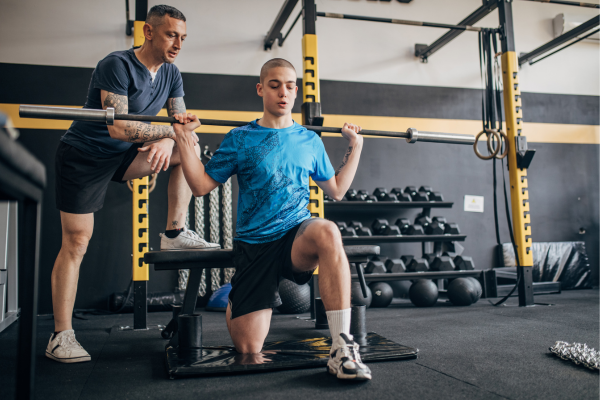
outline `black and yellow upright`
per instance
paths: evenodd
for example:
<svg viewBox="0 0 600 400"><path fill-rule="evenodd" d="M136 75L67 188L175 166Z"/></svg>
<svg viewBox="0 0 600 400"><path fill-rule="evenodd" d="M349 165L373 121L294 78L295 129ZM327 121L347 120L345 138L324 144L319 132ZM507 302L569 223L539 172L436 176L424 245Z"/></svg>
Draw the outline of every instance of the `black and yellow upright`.
<svg viewBox="0 0 600 400"><path fill-rule="evenodd" d="M518 294L519 294L519 306L530 306L534 304L532 274L533 263L531 225L528 189L527 168L519 164L517 154L517 144L524 143L526 148L526 140L523 130L523 114L518 77L518 57L515 51L514 32L512 13L512 2L508 0L498 0L498 7L501 33L500 37L502 53L501 59L503 83L504 106L508 143L508 165L509 171L513 230L516 249L516 256L519 266L517 270L519 278Z"/></svg>
<svg viewBox="0 0 600 400"><path fill-rule="evenodd" d="M149 208L148 204L149 200L149 176L133 180L132 185L133 196L132 201L133 207L132 238L132 274L134 297L134 318L133 329L147 329L147 283L149 279L149 268L148 264L144 263L144 253L149 251ZM146 18L148 8L148 4L147 0L136 0L135 17L133 34L134 38L134 47L142 46L145 40L143 30Z"/></svg>

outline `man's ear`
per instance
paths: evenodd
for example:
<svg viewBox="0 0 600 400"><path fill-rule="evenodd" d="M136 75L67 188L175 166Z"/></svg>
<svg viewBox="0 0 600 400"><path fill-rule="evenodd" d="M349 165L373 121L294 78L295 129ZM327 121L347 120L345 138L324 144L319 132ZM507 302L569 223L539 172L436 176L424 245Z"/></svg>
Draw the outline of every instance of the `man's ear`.
<svg viewBox="0 0 600 400"><path fill-rule="evenodd" d="M153 27L147 23L145 25L144 23L143 30L144 36L146 40L152 40L153 32Z"/></svg>
<svg viewBox="0 0 600 400"><path fill-rule="evenodd" d="M261 83L257 83L256 86L258 96L263 97L263 87Z"/></svg>

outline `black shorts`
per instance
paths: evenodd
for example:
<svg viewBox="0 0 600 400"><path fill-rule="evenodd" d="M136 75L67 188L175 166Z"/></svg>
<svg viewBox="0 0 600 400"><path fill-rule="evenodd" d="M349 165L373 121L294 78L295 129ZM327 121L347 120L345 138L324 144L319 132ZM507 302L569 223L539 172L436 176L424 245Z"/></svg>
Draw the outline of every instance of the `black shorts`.
<svg viewBox="0 0 600 400"><path fill-rule="evenodd" d="M299 285L303 285L309 281L314 271L310 271L299 273L294 273L291 257L292 246L297 232L301 223L286 233L282 238L268 243L252 244L236 240L233 245L233 263L236 268L236 272L231 281L232 287L229 296L229 302L231 309L231 319L256 311L277 307L282 304L278 290L280 278L285 278L294 282Z"/></svg>
<svg viewBox="0 0 600 400"><path fill-rule="evenodd" d="M56 205L58 209L64 212L76 214L86 214L95 212L101 209L103 205L109 181L124 183L122 179L126 171L139 153L137 149L144 144L134 144L125 152L109 158L102 158L89 155L68 144L61 141L57 150L55 161L55 170L56 178L55 185Z"/></svg>

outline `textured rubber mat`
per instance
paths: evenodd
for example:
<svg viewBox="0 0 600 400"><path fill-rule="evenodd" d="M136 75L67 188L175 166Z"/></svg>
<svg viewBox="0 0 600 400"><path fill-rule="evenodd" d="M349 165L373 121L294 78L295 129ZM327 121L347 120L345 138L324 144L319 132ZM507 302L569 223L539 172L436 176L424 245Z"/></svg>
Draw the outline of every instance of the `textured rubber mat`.
<svg viewBox="0 0 600 400"><path fill-rule="evenodd" d="M250 372L257 372L322 367L326 366L331 345L331 338L326 337L308 339L271 342L265 343L262 353L255 354L239 354L232 346L214 346L180 352L178 347L167 345L165 350L168 372L171 378L189 376L198 376L232 374ZM366 362L413 359L417 357L418 350L410 347L395 343L371 331L367 336L367 345L360 347L361 359Z"/></svg>

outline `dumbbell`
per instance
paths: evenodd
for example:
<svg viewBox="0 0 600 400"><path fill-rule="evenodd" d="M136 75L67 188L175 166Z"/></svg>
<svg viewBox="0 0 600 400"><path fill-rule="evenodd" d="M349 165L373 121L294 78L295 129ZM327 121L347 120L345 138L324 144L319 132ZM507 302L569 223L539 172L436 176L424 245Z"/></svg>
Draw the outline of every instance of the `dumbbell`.
<svg viewBox="0 0 600 400"><path fill-rule="evenodd" d="M417 224L413 224L415 225L410 225L406 232L406 234L411 235L425 235L424 230L422 226Z"/></svg>
<svg viewBox="0 0 600 400"><path fill-rule="evenodd" d="M372 225L373 234L378 235L401 235L400 231L398 227L394 225L390 225L386 219L375 219Z"/></svg>
<svg viewBox="0 0 600 400"><path fill-rule="evenodd" d="M457 255L455 252L451 252L445 251L442 254L442 256L448 256L454 259ZM455 264L456 266L456 262L455 260Z"/></svg>
<svg viewBox="0 0 600 400"><path fill-rule="evenodd" d="M414 201L429 201L429 199L427 193L418 191L416 187L414 186L408 186L404 189L404 193L405 193L409 194L413 202Z"/></svg>
<svg viewBox="0 0 600 400"><path fill-rule="evenodd" d="M430 196L433 191L432 187L430 186L421 186L418 191L420 192L424 192L427 196Z"/></svg>
<svg viewBox="0 0 600 400"><path fill-rule="evenodd" d="M427 261L425 259L421 258L413 258L410 262L406 267L407 272L415 272L428 271L429 269L429 265Z"/></svg>
<svg viewBox="0 0 600 400"><path fill-rule="evenodd" d="M356 198L357 201L366 201L369 195L368 191L364 190L358 190Z"/></svg>
<svg viewBox="0 0 600 400"><path fill-rule="evenodd" d="M431 192L431 194L429 196L429 201L437 201L441 202L444 201L443 196L441 192Z"/></svg>
<svg viewBox="0 0 600 400"><path fill-rule="evenodd" d="M406 234L411 224L410 225L410 220L406 218L398 218L395 223L396 227L397 225L400 230L401 235L402 234Z"/></svg>
<svg viewBox="0 0 600 400"><path fill-rule="evenodd" d="M455 258L454 256L454 262L456 270L474 270L475 268L474 263L471 257L459 255L458 254Z"/></svg>
<svg viewBox="0 0 600 400"><path fill-rule="evenodd" d="M372 195L368 195L365 200L367 202L376 202L378 201L376 197Z"/></svg>
<svg viewBox="0 0 600 400"><path fill-rule="evenodd" d="M442 216L434 216L432 219L432 221L436 221L440 222L444 224L448 223L447 222L446 218Z"/></svg>
<svg viewBox="0 0 600 400"><path fill-rule="evenodd" d="M425 227L425 233L429 235L443 235L445 231L445 225L444 223L437 220L433 220L432 222Z"/></svg>
<svg viewBox="0 0 600 400"><path fill-rule="evenodd" d="M388 272L383 262L373 260L368 262L365 269L365 273L370 274L380 274Z"/></svg>
<svg viewBox="0 0 600 400"><path fill-rule="evenodd" d="M416 220L415 218L415 223L416 225L420 225L422 226L424 230L432 223L432 219L431 218L427 216L422 214L418 214Z"/></svg>
<svg viewBox="0 0 600 400"><path fill-rule="evenodd" d="M431 266L436 257L437 256L433 253L427 253L429 254L424 254L422 258L426 260L428 263L428 265L431 269Z"/></svg>
<svg viewBox="0 0 600 400"><path fill-rule="evenodd" d="M347 225L350 227L354 228L356 235L361 236L372 236L371 231L368 227L363 227L362 223L358 221L352 221Z"/></svg>
<svg viewBox="0 0 600 400"><path fill-rule="evenodd" d="M430 264L430 270L435 271L451 271L455 270L455 265L452 259L448 256L438 256L440 257L435 257L433 261Z"/></svg>
<svg viewBox="0 0 600 400"><path fill-rule="evenodd" d="M406 267L404 263L401 259L387 259L385 263L385 267L388 273L402 273L406 271Z"/></svg>
<svg viewBox="0 0 600 400"><path fill-rule="evenodd" d="M460 234L460 230L458 224L456 223L446 223L445 225L444 234L451 234L456 235Z"/></svg>
<svg viewBox="0 0 600 400"><path fill-rule="evenodd" d="M400 260L405 264L403 265L408 266L410 262L414 259L414 256L412 255L402 255L400 258Z"/></svg>
<svg viewBox="0 0 600 400"><path fill-rule="evenodd" d="M356 237L357 235L353 227L348 227L345 222L336 222L337 225L340 230L342 237Z"/></svg>
<svg viewBox="0 0 600 400"><path fill-rule="evenodd" d="M346 192L345 197L347 201L356 201L357 199L357 191L354 189L351 188Z"/></svg>
<svg viewBox="0 0 600 400"><path fill-rule="evenodd" d="M377 199L379 201L396 201L398 200L395 194L388 193L386 188L379 187L381 188L376 188L373 194Z"/></svg>
<svg viewBox="0 0 600 400"><path fill-rule="evenodd" d="M412 201L411 197L409 194L402 192L404 191L400 188L393 188L390 193L396 195L397 200L403 202L408 202Z"/></svg>

